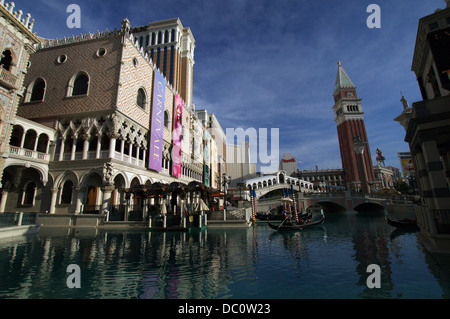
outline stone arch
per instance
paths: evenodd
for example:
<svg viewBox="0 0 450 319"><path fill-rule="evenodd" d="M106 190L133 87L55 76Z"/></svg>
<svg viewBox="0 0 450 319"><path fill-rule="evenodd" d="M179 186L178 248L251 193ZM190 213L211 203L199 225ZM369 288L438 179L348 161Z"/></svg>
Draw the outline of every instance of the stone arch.
<svg viewBox="0 0 450 319"><path fill-rule="evenodd" d="M11 132L10 145L12 146L21 147L21 143L24 136L26 130L25 129L22 125L16 124L13 127L12 134Z"/></svg>
<svg viewBox="0 0 450 319"><path fill-rule="evenodd" d="M54 185L54 187L61 188L64 182L68 180L70 180L74 183L74 187L75 187L79 185L79 179L77 175L74 171L70 170L67 170L65 171L56 177Z"/></svg>
<svg viewBox="0 0 450 319"><path fill-rule="evenodd" d="M123 217L122 205L125 201L125 191L124 191L127 185L127 182L126 175L122 173L117 173L119 174L116 174L113 180L114 185L114 189L111 194L110 202L111 206L111 214L119 214L118 218L115 220L121 220Z"/></svg>
<svg viewBox="0 0 450 319"><path fill-rule="evenodd" d="M13 49L9 47L3 49L3 51L0 58L0 67L10 72L10 73L14 73L14 67L15 69L17 58L16 60L16 55Z"/></svg>
<svg viewBox="0 0 450 319"><path fill-rule="evenodd" d="M101 187L103 183L102 178L102 173L97 170L92 169L83 175L80 181L80 185L84 186L85 192L84 209L84 213L99 213L101 209L101 197L102 199Z"/></svg>
<svg viewBox="0 0 450 319"><path fill-rule="evenodd" d="M130 184L130 188L137 185L142 185L142 182L140 177L136 175L132 178L131 177Z"/></svg>

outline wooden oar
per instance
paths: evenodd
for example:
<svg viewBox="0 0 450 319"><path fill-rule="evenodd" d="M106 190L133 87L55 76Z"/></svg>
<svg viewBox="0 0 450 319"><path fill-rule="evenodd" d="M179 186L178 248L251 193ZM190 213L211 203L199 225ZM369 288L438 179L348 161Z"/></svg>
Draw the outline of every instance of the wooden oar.
<svg viewBox="0 0 450 319"><path fill-rule="evenodd" d="M282 223L278 226L277 230L280 228L287 219L288 218L285 218Z"/></svg>

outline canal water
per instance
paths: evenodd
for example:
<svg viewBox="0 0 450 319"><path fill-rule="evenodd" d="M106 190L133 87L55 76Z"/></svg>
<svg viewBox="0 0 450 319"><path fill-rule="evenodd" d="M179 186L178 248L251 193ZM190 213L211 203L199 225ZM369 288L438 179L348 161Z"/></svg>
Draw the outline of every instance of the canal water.
<svg viewBox="0 0 450 319"><path fill-rule="evenodd" d="M341 214L327 214L323 225L298 232L279 233L270 229L263 223L244 229L207 229L200 232L186 233L158 233L143 231L100 231L90 234L77 229L69 236L45 228L35 239L0 241L0 298L18 298L51 299L55 298L96 299L116 298L125 299L289 299L336 299L395 298L450 299L450 256L428 253L419 241L415 232L400 232L388 225L382 215L359 214L349 212ZM375 279L367 268L371 263L380 267L380 288L369 288L367 284ZM81 288L68 288L78 282Z"/></svg>

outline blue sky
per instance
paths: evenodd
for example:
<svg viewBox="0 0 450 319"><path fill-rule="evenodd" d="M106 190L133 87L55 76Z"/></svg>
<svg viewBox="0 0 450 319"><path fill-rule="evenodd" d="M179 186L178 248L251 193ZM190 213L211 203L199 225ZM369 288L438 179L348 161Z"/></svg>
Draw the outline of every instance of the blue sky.
<svg viewBox="0 0 450 319"><path fill-rule="evenodd" d="M34 30L40 37L57 38L101 30L119 28L122 20L127 17L133 26L145 25L149 22L179 17L183 25L191 29L196 41L194 75L194 101L197 109L206 109L217 116L224 130L230 128L279 128L279 156L290 152L296 157L299 169L340 168L341 164L336 126L332 108L334 101L332 97L339 60L355 85L362 104L371 153L374 163L377 147L383 151L386 165L400 166L397 152L410 151L404 139L404 129L393 119L402 112L401 91L410 104L422 98L411 66L419 19L445 6L445 0L368 0L180 0L92 1L78 0L62 1L16 0L16 8L30 13L36 21ZM68 29L66 8L71 2L81 7L81 29ZM369 15L366 11L369 4L378 4L381 9L381 29L369 29L365 23Z"/></svg>

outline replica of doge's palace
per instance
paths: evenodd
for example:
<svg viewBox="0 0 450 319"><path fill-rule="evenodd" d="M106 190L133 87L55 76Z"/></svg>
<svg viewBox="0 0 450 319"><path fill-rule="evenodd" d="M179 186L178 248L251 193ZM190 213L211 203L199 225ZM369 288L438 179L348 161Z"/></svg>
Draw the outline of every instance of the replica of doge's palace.
<svg viewBox="0 0 450 319"><path fill-rule="evenodd" d="M218 143L199 118L192 99L192 81L195 40L189 28L183 27L179 19L167 20L134 29L126 18L117 29L54 40L40 39L32 47L33 53L29 59L15 121L11 127L12 132L7 153L8 160L3 171L0 211L15 211L49 213L77 214L110 211L110 217L119 220L124 219L123 210L142 205L139 198L126 198L124 190L137 185L168 184L175 182L187 183L197 181L213 188L220 188L220 175L226 172L223 141Z"/></svg>

